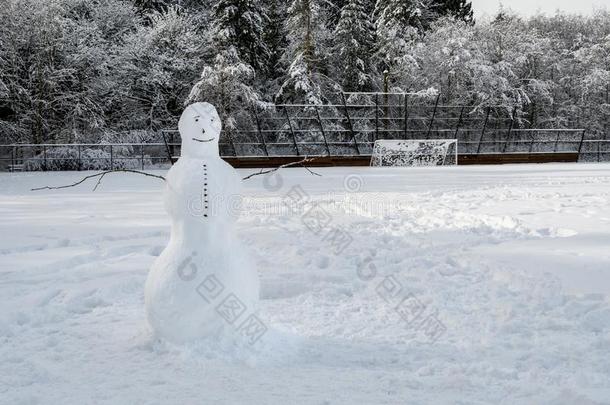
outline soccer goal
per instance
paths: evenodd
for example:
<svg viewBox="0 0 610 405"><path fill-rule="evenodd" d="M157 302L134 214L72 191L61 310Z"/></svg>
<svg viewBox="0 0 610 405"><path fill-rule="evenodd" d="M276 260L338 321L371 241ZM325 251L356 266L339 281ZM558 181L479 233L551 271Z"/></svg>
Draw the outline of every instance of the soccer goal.
<svg viewBox="0 0 610 405"><path fill-rule="evenodd" d="M371 160L371 166L380 167L394 166L399 167L412 167L446 165L457 165L457 139L441 139L437 140L379 140L375 142Z"/></svg>

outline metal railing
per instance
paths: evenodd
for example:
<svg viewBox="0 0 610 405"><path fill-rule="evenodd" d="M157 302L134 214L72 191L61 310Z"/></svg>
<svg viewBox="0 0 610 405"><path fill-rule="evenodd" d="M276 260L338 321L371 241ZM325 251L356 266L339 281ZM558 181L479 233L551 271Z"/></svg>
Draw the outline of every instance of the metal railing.
<svg viewBox="0 0 610 405"><path fill-rule="evenodd" d="M333 103L321 105L299 104L284 104L240 110L238 128L224 128L219 146L222 157L257 157L326 156L340 157L369 156L377 139L457 139L459 155L522 154L548 154L577 153L581 161L610 161L610 140L587 140L584 129L550 129L522 128L528 124L518 113L516 107L511 110L498 106L479 108L461 105L442 105L440 96L429 97L407 93L338 93ZM172 156L179 156L180 138L177 130L160 131L157 143L84 144L0 145L0 170L75 170L124 167L151 168L169 165Z"/></svg>
<svg viewBox="0 0 610 405"><path fill-rule="evenodd" d="M275 136L275 140L263 137L254 140L238 141L233 136L230 141L226 137L221 138L220 149L221 155L226 157L301 156L365 156L371 154L376 139L399 139L403 140L416 139L458 139L459 154L466 155L515 153L577 153L583 149L583 144L590 141L585 139L585 131L581 129L572 130L568 129L505 129L483 130L462 128L457 130L453 129L413 130L401 131L391 130L378 132L374 138L369 135L375 130L348 131L337 130L340 134L351 133L350 138L341 140L329 135L334 131L325 131L324 135L318 138L315 131L294 131L294 136L287 137ZM599 150L600 157L604 155L606 150L602 141ZM174 139L179 139L178 131L170 131ZM584 150L591 151L590 147Z"/></svg>
<svg viewBox="0 0 610 405"><path fill-rule="evenodd" d="M180 143L118 143L114 144L22 144L0 145L0 170L8 171L31 170L110 170L120 168L145 169L170 167L170 156L174 159L180 155ZM522 130L515 132L511 138L498 139L458 140L458 155L537 154L560 154L567 153L578 154L580 162L610 162L610 140L583 140L582 131L567 131L571 133L578 134L578 138L570 139L557 136L558 131L542 132L542 136L534 137L542 131ZM338 157L371 156L373 142L364 142L360 144L360 153L353 153L353 142L325 142L304 141L297 143L298 149L310 156L331 156ZM222 154L223 157L281 157L298 156L294 152L292 142L273 142L266 145L269 150L288 150L294 153L278 154ZM220 149L228 150L252 147L257 149L262 145L258 143L233 143L221 142ZM332 147L343 147L347 153L332 153ZM548 139L550 134L554 135L553 139Z"/></svg>
<svg viewBox="0 0 610 405"><path fill-rule="evenodd" d="M579 151L579 162L610 162L610 140L585 140L582 144Z"/></svg>
<svg viewBox="0 0 610 405"><path fill-rule="evenodd" d="M145 169L169 167L170 163L165 143L115 143L113 144L20 144L0 145L0 170L9 171L34 170L112 170L118 168ZM173 143L172 147L178 147L181 145Z"/></svg>

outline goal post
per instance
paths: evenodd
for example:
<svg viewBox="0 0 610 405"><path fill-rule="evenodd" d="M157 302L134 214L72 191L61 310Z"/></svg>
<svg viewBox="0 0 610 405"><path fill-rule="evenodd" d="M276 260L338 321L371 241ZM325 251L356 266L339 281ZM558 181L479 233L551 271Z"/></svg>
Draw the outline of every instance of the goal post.
<svg viewBox="0 0 610 405"><path fill-rule="evenodd" d="M457 165L457 139L437 139L433 140L377 140L374 145L370 166L377 167L409 167Z"/></svg>

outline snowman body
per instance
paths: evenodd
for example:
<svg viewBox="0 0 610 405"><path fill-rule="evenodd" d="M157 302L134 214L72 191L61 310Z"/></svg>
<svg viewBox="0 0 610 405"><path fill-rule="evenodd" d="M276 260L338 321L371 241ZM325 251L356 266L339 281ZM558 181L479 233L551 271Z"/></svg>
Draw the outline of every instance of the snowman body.
<svg viewBox="0 0 610 405"><path fill-rule="evenodd" d="M219 157L218 140L220 133L220 120L213 106L206 103L197 103L187 107L181 118L179 126L182 139L182 155L168 172L164 200L165 208L171 218L171 235L168 245L152 265L146 282L145 301L148 321L158 336L171 342L181 343L234 333L236 327L220 315L219 309L224 296L230 296L237 299L245 310L251 313L257 311L259 295L259 282L258 277L236 235L235 226L239 208L241 179L233 168Z"/></svg>

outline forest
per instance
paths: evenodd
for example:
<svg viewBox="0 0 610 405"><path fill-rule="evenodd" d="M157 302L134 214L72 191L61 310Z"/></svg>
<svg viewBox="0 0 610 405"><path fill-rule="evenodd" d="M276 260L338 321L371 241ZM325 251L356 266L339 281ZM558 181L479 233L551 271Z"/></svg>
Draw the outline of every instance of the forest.
<svg viewBox="0 0 610 405"><path fill-rule="evenodd" d="M274 103L329 104L342 92L408 92L438 96L444 105L466 105L473 114L489 105L515 111L520 126L535 128L586 128L590 138L609 139L610 97L610 12L601 9L588 16L561 13L524 18L503 7L487 20L475 21L470 1L461 0L261 0L2 0L0 10L0 143L142 142L152 139L159 130L176 127L178 117L186 104L196 101L208 101L217 106L226 128L239 128L250 108L273 109Z"/></svg>

